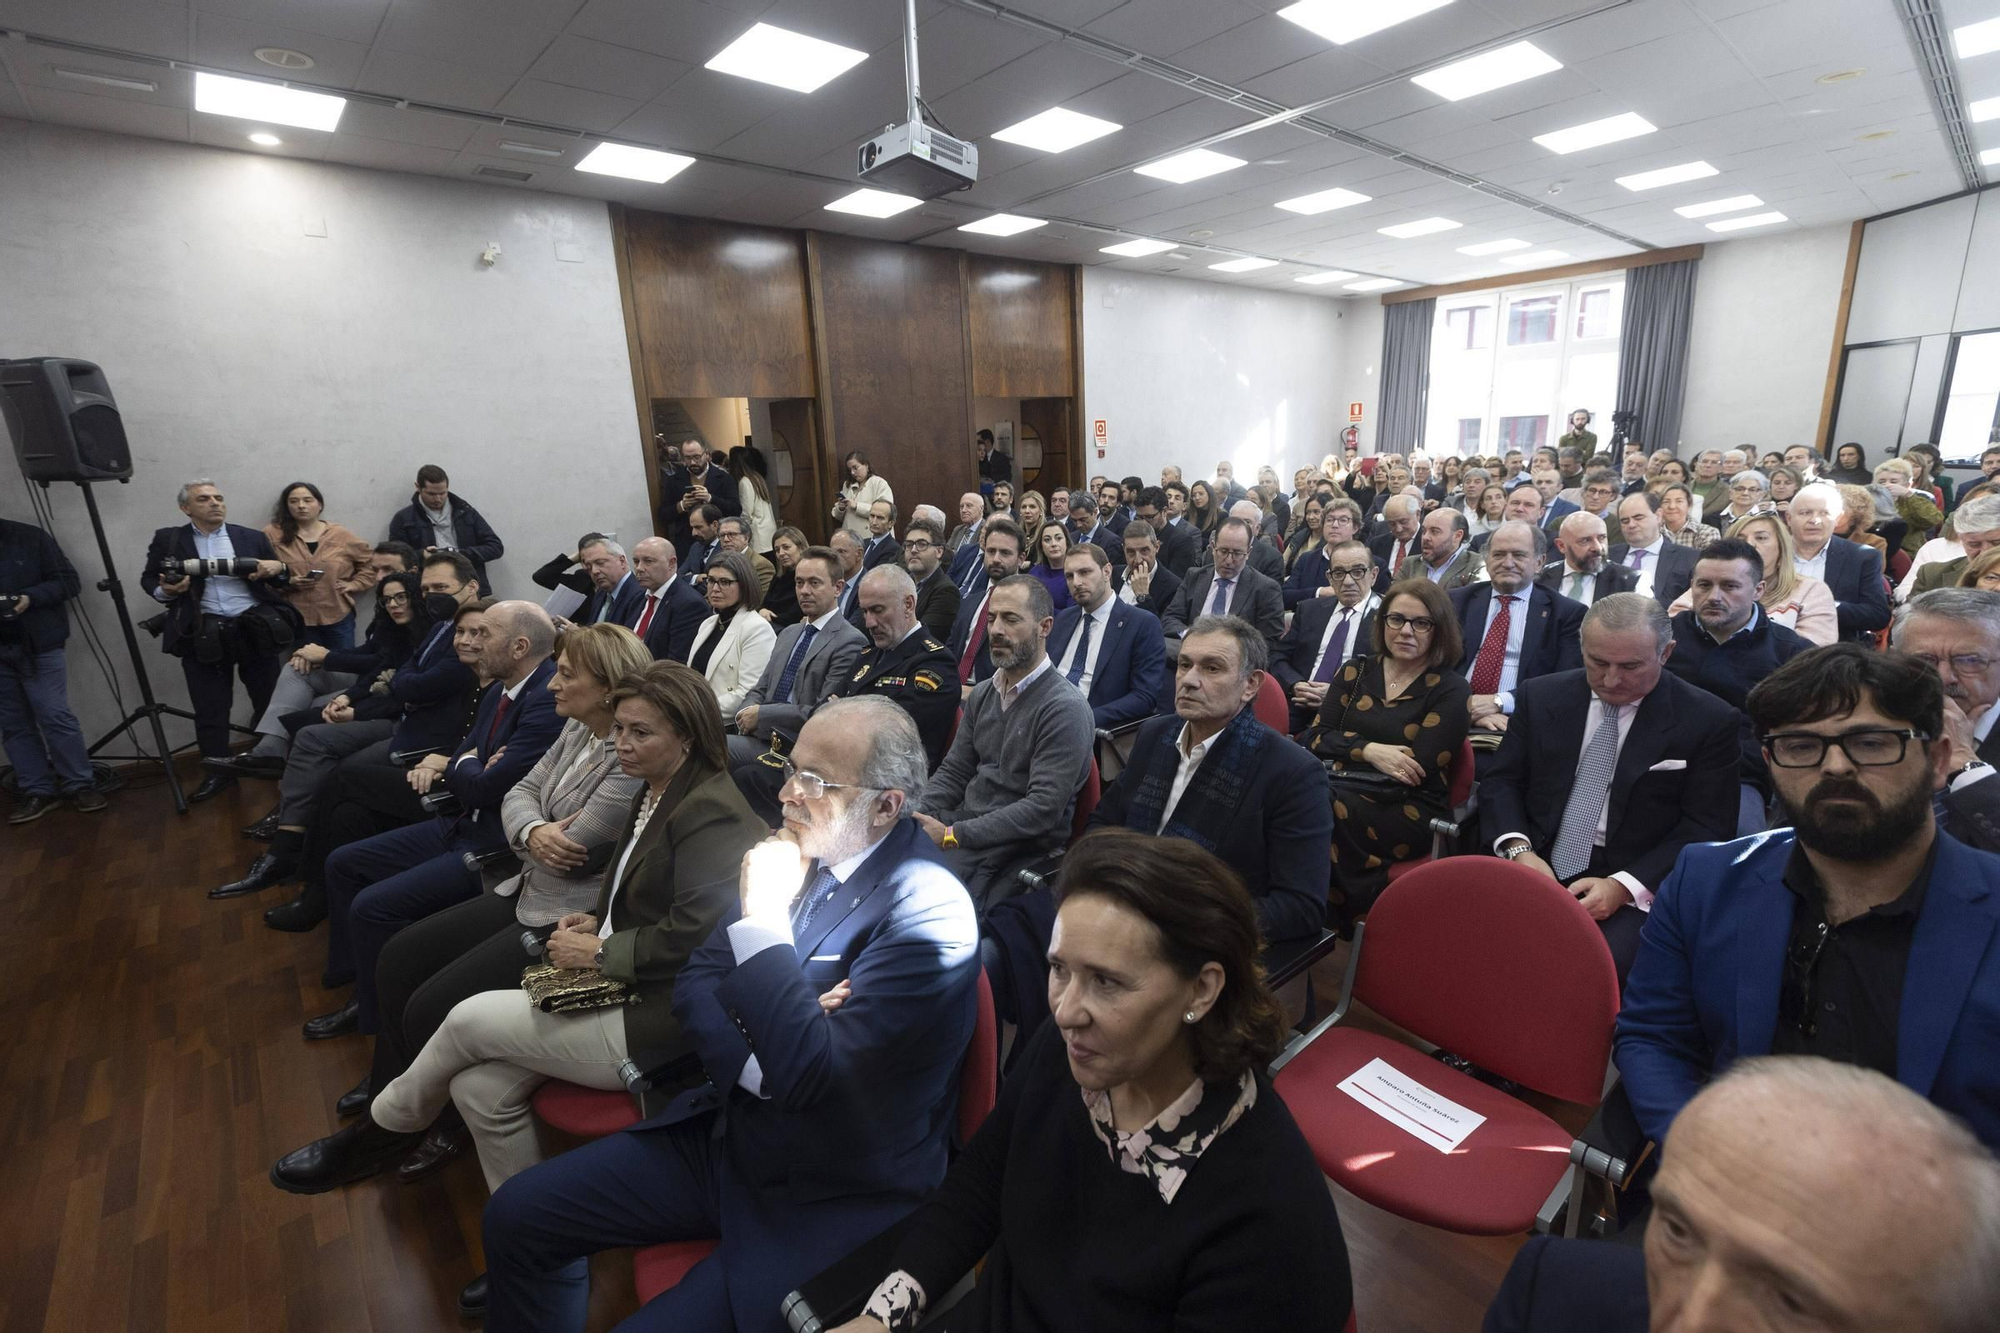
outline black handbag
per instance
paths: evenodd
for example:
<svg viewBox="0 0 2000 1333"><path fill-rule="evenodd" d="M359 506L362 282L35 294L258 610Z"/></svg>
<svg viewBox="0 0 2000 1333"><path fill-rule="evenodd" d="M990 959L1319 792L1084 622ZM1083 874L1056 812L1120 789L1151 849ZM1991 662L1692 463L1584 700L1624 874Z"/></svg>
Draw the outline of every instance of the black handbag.
<svg viewBox="0 0 2000 1333"><path fill-rule="evenodd" d="M1408 793L1413 789L1403 782L1368 765L1342 768L1335 766L1339 761L1327 760L1323 762L1326 773L1331 797L1338 800L1344 792L1362 797L1384 799ZM1343 731L1353 698L1350 694L1332 731ZM1365 675L1365 663L1356 679L1356 692L1358 692L1360 675Z"/></svg>

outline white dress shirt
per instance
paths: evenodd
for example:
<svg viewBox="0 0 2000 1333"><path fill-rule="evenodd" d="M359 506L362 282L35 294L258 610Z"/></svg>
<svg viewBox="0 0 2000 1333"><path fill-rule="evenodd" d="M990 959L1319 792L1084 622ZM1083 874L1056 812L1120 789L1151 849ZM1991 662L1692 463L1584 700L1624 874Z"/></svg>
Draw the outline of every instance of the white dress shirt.
<svg viewBox="0 0 2000 1333"><path fill-rule="evenodd" d="M1586 575L1579 590L1572 593L1572 587L1579 572L1565 563L1557 581L1556 592L1588 607L1595 601L1597 574Z"/></svg>
<svg viewBox="0 0 2000 1333"><path fill-rule="evenodd" d="M1086 611L1083 615L1094 622L1090 631L1090 639L1081 676L1077 680L1077 689L1088 698L1114 605L1113 599L1107 596L1095 611ZM1058 670L1066 679L1074 665L1076 655L1084 634L1083 618L1080 617L1075 633L1071 636Z"/></svg>
<svg viewBox="0 0 2000 1333"><path fill-rule="evenodd" d="M1188 727L1185 722L1176 742L1176 748L1180 757L1175 777L1163 809L1159 827L1155 830L1156 836L1170 820L1187 787L1215 741L1222 733L1221 728L1200 744L1190 745Z"/></svg>
<svg viewBox="0 0 2000 1333"><path fill-rule="evenodd" d="M231 576L210 576L203 579L200 597L200 609L204 613L227 617L242 615L256 604L246 580ZM226 524L219 525L213 533L206 533L190 522L196 553L202 559L234 559L236 555ZM156 589L156 598L164 603L171 599Z"/></svg>
<svg viewBox="0 0 2000 1333"><path fill-rule="evenodd" d="M1831 538L1823 545L1817 554L1809 558L1796 553L1794 563L1796 573L1801 576L1814 578L1824 583L1826 579L1826 567L1828 550L1831 544Z"/></svg>
<svg viewBox="0 0 2000 1333"><path fill-rule="evenodd" d="M1317 674L1339 626L1344 623L1350 626L1337 667L1343 665L1356 655L1358 641L1368 620L1374 613L1380 599L1371 592L1363 601L1352 608L1340 610L1329 618L1313 658L1313 671Z"/></svg>
<svg viewBox="0 0 2000 1333"><path fill-rule="evenodd" d="M1053 662L1044 654L1040 663L1024 677L1014 684L1002 687L1001 683L1002 675L997 669L993 681L998 694L998 702L1003 713L1008 710L1029 685L1052 668Z"/></svg>
<svg viewBox="0 0 2000 1333"><path fill-rule="evenodd" d="M1662 534L1648 547L1628 548L1624 562L1628 568L1634 568L1638 575L1638 582L1634 590L1642 595L1652 596L1656 573L1661 553L1668 541ZM1643 550L1646 554L1644 561L1635 565L1634 556Z"/></svg>
<svg viewBox="0 0 2000 1333"><path fill-rule="evenodd" d="M1588 747L1603 719L1604 703L1593 693L1582 740L1572 764L1572 771L1579 770L1583 753ZM1631 894L1634 905L1643 911L1650 911L1654 895L1648 886L1643 885L1627 872L1618 870L1609 876L1623 885ZM1617 707L1617 749L1613 757L1613 771L1627 739L1640 704L1636 702ZM1593 846L1603 847L1607 836L1610 789L1607 785L1606 800L1598 813L1593 840ZM1525 832L1513 831L1501 835L1493 844L1495 852L1509 840L1527 838Z"/></svg>
<svg viewBox="0 0 2000 1333"><path fill-rule="evenodd" d="M1510 619L1500 678L1495 697L1503 714L1512 715L1514 705L1513 692L1518 682L1527 616L1532 590L1531 586L1511 594L1492 591L1486 623L1482 626L1479 641L1471 649L1475 659L1495 616L1499 614L1503 599L1510 599Z"/></svg>

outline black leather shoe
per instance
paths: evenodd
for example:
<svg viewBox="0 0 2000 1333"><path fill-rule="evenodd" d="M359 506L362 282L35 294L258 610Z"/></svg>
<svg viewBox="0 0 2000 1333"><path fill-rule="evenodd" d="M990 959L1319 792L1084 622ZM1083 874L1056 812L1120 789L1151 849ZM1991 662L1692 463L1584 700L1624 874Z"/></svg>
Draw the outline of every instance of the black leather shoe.
<svg viewBox="0 0 2000 1333"><path fill-rule="evenodd" d="M342 1119L347 1119L357 1115L368 1108L372 1099L372 1079L365 1076L357 1085L344 1094L337 1100L335 1108L337 1116Z"/></svg>
<svg viewBox="0 0 2000 1333"><path fill-rule="evenodd" d="M59 801L54 797L38 795L31 795L18 799L7 821L10 825L19 825L35 821L59 807Z"/></svg>
<svg viewBox="0 0 2000 1333"><path fill-rule="evenodd" d="M243 836L257 841L270 842L279 827L280 808L274 808L270 813L255 823L242 829Z"/></svg>
<svg viewBox="0 0 2000 1333"><path fill-rule="evenodd" d="M352 1000L336 1011L308 1020L303 1026L303 1036L310 1041L324 1040L358 1032L358 1001Z"/></svg>
<svg viewBox="0 0 2000 1333"><path fill-rule="evenodd" d="M187 794L186 799L191 804L204 802L234 786L238 780L233 774L209 773L196 788Z"/></svg>
<svg viewBox="0 0 2000 1333"><path fill-rule="evenodd" d="M212 899L225 899L257 892L290 879L296 870L295 864L288 864L272 853L266 852L256 857L243 878L211 889L207 896Z"/></svg>
<svg viewBox="0 0 2000 1333"><path fill-rule="evenodd" d="M77 812L92 813L101 812L107 808L107 800L101 791L93 786L65 794Z"/></svg>
<svg viewBox="0 0 2000 1333"><path fill-rule="evenodd" d="M400 1184L412 1184L433 1174L461 1154L469 1144L469 1129L455 1115L448 1117L454 1123L433 1125L418 1145L397 1167L396 1178Z"/></svg>
<svg viewBox="0 0 2000 1333"><path fill-rule="evenodd" d="M482 1274L470 1282L462 1289L458 1301L458 1310L461 1317L467 1319L483 1319L486 1311L488 1282L486 1274Z"/></svg>
<svg viewBox="0 0 2000 1333"><path fill-rule="evenodd" d="M239 777L248 777L274 780L282 776L287 760L278 756L261 756L247 753L219 758L204 758L202 764L208 771Z"/></svg>
<svg viewBox="0 0 2000 1333"><path fill-rule="evenodd" d="M297 1194L319 1194L378 1174L405 1153L418 1136L385 1130L365 1116L334 1134L308 1144L278 1159L268 1175L275 1187Z"/></svg>
<svg viewBox="0 0 2000 1333"><path fill-rule="evenodd" d="M269 909L264 914L265 924L275 930L293 933L309 932L327 917L327 911L324 890L307 886L291 901Z"/></svg>

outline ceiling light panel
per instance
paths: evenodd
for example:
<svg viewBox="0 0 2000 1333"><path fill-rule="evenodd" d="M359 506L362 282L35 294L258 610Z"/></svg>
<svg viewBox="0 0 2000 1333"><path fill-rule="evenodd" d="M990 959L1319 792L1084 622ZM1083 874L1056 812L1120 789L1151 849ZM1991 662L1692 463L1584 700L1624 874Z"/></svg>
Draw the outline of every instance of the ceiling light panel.
<svg viewBox="0 0 2000 1333"><path fill-rule="evenodd" d="M1524 240L1508 239L1485 242L1458 248L1458 253L1470 256L1479 257L1497 255L1528 248L1531 243Z"/></svg>
<svg viewBox="0 0 2000 1333"><path fill-rule="evenodd" d="M1378 233L1398 239L1410 239L1456 229L1464 225L1459 222L1441 217L1431 217L1425 219L1379 228Z"/></svg>
<svg viewBox="0 0 2000 1333"><path fill-rule="evenodd" d="M1058 107L1049 109L991 134L990 138L1051 153L1059 153L1118 131L1122 125Z"/></svg>
<svg viewBox="0 0 2000 1333"><path fill-rule="evenodd" d="M1523 41L1413 77L1410 81L1450 101L1458 101L1564 68L1562 64L1530 42Z"/></svg>
<svg viewBox="0 0 2000 1333"><path fill-rule="evenodd" d="M1210 270L1234 273L1248 272L1276 266L1279 260L1261 257L1245 257L1209 265Z"/></svg>
<svg viewBox="0 0 2000 1333"><path fill-rule="evenodd" d="M826 210L854 214L878 219L891 217L918 206L923 201L917 198L863 187L825 206Z"/></svg>
<svg viewBox="0 0 2000 1333"><path fill-rule="evenodd" d="M2000 97L1991 97L1971 102L1967 109L1970 120L1977 123L2000 119Z"/></svg>
<svg viewBox="0 0 2000 1333"><path fill-rule="evenodd" d="M113 75L102 72L50 66L50 72L62 78L132 91L149 93L156 92L159 86L157 82L126 76Z"/></svg>
<svg viewBox="0 0 2000 1333"><path fill-rule="evenodd" d="M1353 283L1345 284L1344 289L1349 291L1366 292L1378 291L1402 285L1402 281L1388 278L1375 278Z"/></svg>
<svg viewBox="0 0 2000 1333"><path fill-rule="evenodd" d="M2000 166L2000 148L1983 151L1980 158L1982 165L1993 166Z"/></svg>
<svg viewBox="0 0 2000 1333"><path fill-rule="evenodd" d="M1753 193L1736 196L1678 207L1674 211L1683 218L1696 219L1763 206L1763 200Z"/></svg>
<svg viewBox="0 0 2000 1333"><path fill-rule="evenodd" d="M1354 272L1334 270L1300 275L1294 278L1295 282L1308 285L1322 285L1357 276Z"/></svg>
<svg viewBox="0 0 2000 1333"><path fill-rule="evenodd" d="M979 221L961 226L958 230L971 233L1004 237L1016 235L1047 225L1045 220L1030 218L1003 213L996 213Z"/></svg>
<svg viewBox="0 0 2000 1333"><path fill-rule="evenodd" d="M1370 201L1371 197L1343 188L1335 188L1278 202L1275 207L1305 215L1314 215Z"/></svg>
<svg viewBox="0 0 2000 1333"><path fill-rule="evenodd" d="M282 146L282 141L278 136L265 132L256 132L248 136L250 141L261 146L268 147Z"/></svg>
<svg viewBox="0 0 2000 1333"><path fill-rule="evenodd" d="M866 53L796 32L759 22L705 63L705 68L805 93L812 92L867 58Z"/></svg>
<svg viewBox="0 0 2000 1333"><path fill-rule="evenodd" d="M1302 0L1278 11L1278 15L1338 45L1342 45L1443 7L1452 0Z"/></svg>
<svg viewBox="0 0 2000 1333"><path fill-rule="evenodd" d="M1629 190L1636 192L1718 175L1719 170L1703 160L1615 178L1616 183Z"/></svg>
<svg viewBox="0 0 2000 1333"><path fill-rule="evenodd" d="M1652 133L1658 128L1635 113L1630 112L1536 136L1534 141L1556 154L1567 154Z"/></svg>
<svg viewBox="0 0 2000 1333"><path fill-rule="evenodd" d="M696 160L688 156L621 144L601 143L576 165L576 171L615 176L657 184L664 183L692 164Z"/></svg>
<svg viewBox="0 0 2000 1333"><path fill-rule="evenodd" d="M1774 224L1788 220L1784 213L1776 211L1762 213L1705 224L1711 231L1725 232Z"/></svg>
<svg viewBox="0 0 2000 1333"><path fill-rule="evenodd" d="M1965 59L2000 51L2000 17L1990 19L1953 29L1954 44L1959 58Z"/></svg>
<svg viewBox="0 0 2000 1333"><path fill-rule="evenodd" d="M329 132L336 128L345 106L344 98L265 83L197 72L195 76L195 109L200 112Z"/></svg>
<svg viewBox="0 0 2000 1333"><path fill-rule="evenodd" d="M1243 166L1246 160L1204 149L1194 149L1134 168L1135 173L1179 184L1188 183Z"/></svg>
<svg viewBox="0 0 2000 1333"><path fill-rule="evenodd" d="M1175 242L1143 238L1101 248L1101 253L1133 258L1144 257L1165 252L1175 248Z"/></svg>

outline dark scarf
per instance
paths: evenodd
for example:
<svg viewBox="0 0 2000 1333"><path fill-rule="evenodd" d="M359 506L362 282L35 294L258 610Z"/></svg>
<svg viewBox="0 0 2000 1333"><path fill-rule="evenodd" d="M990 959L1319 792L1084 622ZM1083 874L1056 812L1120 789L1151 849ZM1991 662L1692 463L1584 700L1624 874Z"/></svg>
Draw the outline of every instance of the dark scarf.
<svg viewBox="0 0 2000 1333"><path fill-rule="evenodd" d="M1159 836L1183 838L1210 852L1231 829L1246 787L1254 775L1267 737L1251 706L1246 706L1215 738ZM1126 825L1146 832L1158 825L1178 769L1177 732L1169 731L1163 738L1164 760L1152 766L1136 791Z"/></svg>

